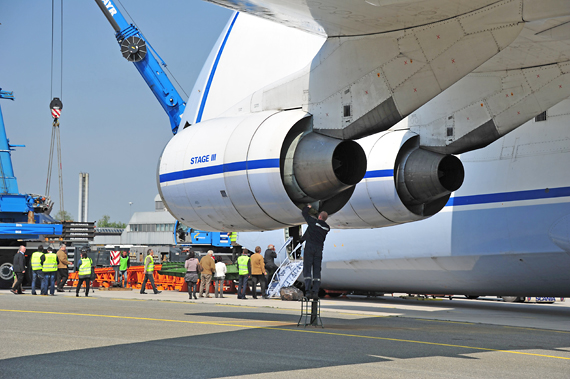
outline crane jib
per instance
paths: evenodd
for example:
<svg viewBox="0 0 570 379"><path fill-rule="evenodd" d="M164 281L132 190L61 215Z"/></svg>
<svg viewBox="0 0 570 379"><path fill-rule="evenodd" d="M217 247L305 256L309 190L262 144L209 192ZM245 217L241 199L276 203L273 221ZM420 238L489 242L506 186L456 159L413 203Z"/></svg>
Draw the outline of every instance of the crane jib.
<svg viewBox="0 0 570 379"><path fill-rule="evenodd" d="M180 122L185 109L186 104L164 71L156 57L158 55L135 25L128 23L118 9L111 0L96 0L97 4L116 32L116 37L121 47L121 52L126 59L134 63L137 69L169 117L173 134L177 133ZM167 66L162 62L165 67Z"/></svg>

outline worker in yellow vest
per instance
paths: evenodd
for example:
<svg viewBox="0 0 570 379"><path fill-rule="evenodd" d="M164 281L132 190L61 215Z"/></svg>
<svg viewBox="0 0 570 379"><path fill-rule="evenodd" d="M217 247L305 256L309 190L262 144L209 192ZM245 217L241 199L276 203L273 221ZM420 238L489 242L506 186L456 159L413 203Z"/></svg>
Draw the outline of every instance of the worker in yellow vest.
<svg viewBox="0 0 570 379"><path fill-rule="evenodd" d="M90 285L92 273L92 269L93 265L92 260L88 257L87 253L84 249L81 253L81 258L78 264L78 276L79 280L76 289L76 297L79 297L79 292L82 286L83 282L87 283L86 284L85 296L87 297L90 289Z"/></svg>
<svg viewBox="0 0 570 379"><path fill-rule="evenodd" d="M40 259L42 266L42 272L44 276L42 281L41 292L42 295L48 295L48 286L49 288L51 296L55 296L55 281L58 263L59 263L58 259L51 246L47 248L47 253L43 255Z"/></svg>
<svg viewBox="0 0 570 379"><path fill-rule="evenodd" d="M153 275L154 271L154 262L153 255L154 253L152 249L148 249L147 254L144 261L144 272L145 276L141 287L140 294L146 294L145 290L146 288L146 282L150 281L155 294L161 293L163 291L158 291L155 284Z"/></svg>
<svg viewBox="0 0 570 379"><path fill-rule="evenodd" d="M130 265L130 257L129 257L127 252L123 250L120 260L119 270L121 287L126 287L127 283L127 272L128 268Z"/></svg>
<svg viewBox="0 0 570 379"><path fill-rule="evenodd" d="M34 252L31 257L32 277L32 286L31 291L32 295L37 295L36 290L36 283L39 278L40 282L40 289L41 287L41 281L43 281L42 262L40 257L44 256L43 246L39 244L37 251Z"/></svg>
<svg viewBox="0 0 570 379"><path fill-rule="evenodd" d="M250 276L251 268L250 263L250 259L248 255L248 250L244 248L242 251L242 255L237 259L239 279L238 286L238 294L237 299L247 299L245 295L246 295L246 291L248 286L248 280Z"/></svg>
<svg viewBox="0 0 570 379"><path fill-rule="evenodd" d="M236 259L240 253L240 248L241 248L237 243L237 232L229 232L228 235L232 248L232 263L237 263Z"/></svg>

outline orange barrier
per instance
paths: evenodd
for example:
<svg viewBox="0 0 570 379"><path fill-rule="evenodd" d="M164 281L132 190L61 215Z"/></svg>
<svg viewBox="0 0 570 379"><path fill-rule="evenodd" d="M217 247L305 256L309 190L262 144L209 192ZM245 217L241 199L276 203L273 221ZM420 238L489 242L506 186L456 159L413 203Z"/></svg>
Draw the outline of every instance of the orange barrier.
<svg viewBox="0 0 570 379"><path fill-rule="evenodd" d="M155 265L155 270L153 274L154 280L158 290L167 290L183 292L187 292L187 285L183 277L178 277L158 274L158 270L160 270L163 265ZM105 268L95 268L96 279L92 281L91 286L93 288L103 287L106 288L112 287L115 283L115 270L110 266ZM144 266L132 266L127 269L127 281L126 288L140 289L144 278ZM78 282L78 272L71 272L68 277L67 286L76 287ZM236 289L235 284L229 279L224 282L224 293L235 293ZM214 282L213 279L210 285L210 293L215 293ZM152 289L150 282L147 282L146 289ZM200 280L198 280L198 288L199 290Z"/></svg>
<svg viewBox="0 0 570 379"><path fill-rule="evenodd" d="M115 270L110 267L106 268L95 268L96 279L91 282L91 287L94 288L102 287L107 288L111 287L115 282ZM78 282L78 271L69 273L67 285L72 287L76 287Z"/></svg>

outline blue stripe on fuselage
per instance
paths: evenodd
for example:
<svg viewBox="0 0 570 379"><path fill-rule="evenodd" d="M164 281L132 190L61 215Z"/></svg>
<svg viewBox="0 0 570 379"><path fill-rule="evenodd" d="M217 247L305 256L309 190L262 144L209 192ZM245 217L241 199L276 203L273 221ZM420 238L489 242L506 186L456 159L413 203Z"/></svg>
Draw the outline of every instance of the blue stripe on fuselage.
<svg viewBox="0 0 570 379"><path fill-rule="evenodd" d="M237 18L239 12L237 12L234 17L230 25L223 41L221 45L213 65L206 85L196 120L196 123L199 123L201 121L203 113L209 92L216 70L223 51L225 47L226 43L234 25Z"/></svg>
<svg viewBox="0 0 570 379"><path fill-rule="evenodd" d="M270 168L279 168L279 158L274 159L266 159L247 161L229 163L206 167L191 169L175 172L163 174L159 176L160 183L212 175L217 174L240 171Z"/></svg>
<svg viewBox="0 0 570 379"><path fill-rule="evenodd" d="M492 203L516 201L531 200L565 197L570 196L570 187L558 187L560 188L540 189L497 193L476 195L464 196L457 196L450 199L445 206L455 206L470 205Z"/></svg>
<svg viewBox="0 0 570 379"><path fill-rule="evenodd" d="M364 177L364 179L370 178L389 177L393 177L394 175L394 170L392 169L387 169L385 170L377 170L367 171Z"/></svg>

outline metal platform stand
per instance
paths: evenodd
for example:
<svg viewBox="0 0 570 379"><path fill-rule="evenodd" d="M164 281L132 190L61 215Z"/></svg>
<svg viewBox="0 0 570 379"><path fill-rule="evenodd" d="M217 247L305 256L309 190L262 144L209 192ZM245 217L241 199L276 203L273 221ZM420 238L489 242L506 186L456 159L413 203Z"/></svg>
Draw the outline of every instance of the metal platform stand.
<svg viewBox="0 0 570 379"><path fill-rule="evenodd" d="M320 314L320 299L310 299L303 297L301 301L301 315L299 320L297 326L300 326L304 316L304 327L313 326L317 327L320 326L324 328Z"/></svg>

